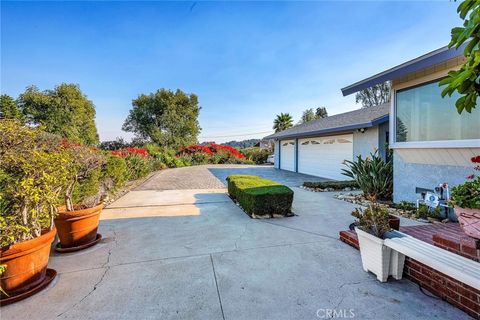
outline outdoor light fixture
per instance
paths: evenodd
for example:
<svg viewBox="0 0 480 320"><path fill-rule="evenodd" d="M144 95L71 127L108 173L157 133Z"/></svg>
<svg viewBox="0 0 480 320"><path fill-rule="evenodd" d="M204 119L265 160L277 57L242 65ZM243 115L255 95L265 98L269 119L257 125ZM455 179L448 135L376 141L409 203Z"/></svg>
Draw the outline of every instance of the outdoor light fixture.
<svg viewBox="0 0 480 320"><path fill-rule="evenodd" d="M368 128L361 128L356 130L359 132L364 133L367 129Z"/></svg>

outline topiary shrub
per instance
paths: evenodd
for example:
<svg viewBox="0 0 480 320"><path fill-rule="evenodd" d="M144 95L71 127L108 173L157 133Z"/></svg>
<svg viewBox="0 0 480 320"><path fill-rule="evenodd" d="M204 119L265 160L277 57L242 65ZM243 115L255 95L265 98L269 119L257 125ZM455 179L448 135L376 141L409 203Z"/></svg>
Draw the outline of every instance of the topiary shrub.
<svg viewBox="0 0 480 320"><path fill-rule="evenodd" d="M274 181L268 180L257 176L245 175L232 175L227 177L228 191L231 197L239 203L246 213L253 217L272 217L275 215L287 216L291 214L291 208L294 194L291 189Z"/></svg>

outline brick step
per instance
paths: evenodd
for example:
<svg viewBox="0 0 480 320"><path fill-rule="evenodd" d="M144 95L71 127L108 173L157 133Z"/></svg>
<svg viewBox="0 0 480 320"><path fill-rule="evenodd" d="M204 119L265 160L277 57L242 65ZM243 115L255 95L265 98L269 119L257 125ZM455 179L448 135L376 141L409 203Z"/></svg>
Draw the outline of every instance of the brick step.
<svg viewBox="0 0 480 320"><path fill-rule="evenodd" d="M475 318L480 320L480 291L448 276L436 270L413 259L406 257L403 276L418 284L422 287ZM464 238L461 233L454 236L443 234L444 229L440 230L437 227L437 232L433 233L433 228L428 225L428 232L431 236L436 235L436 241L442 241L441 249L444 246L453 250L457 248L462 251L462 243L458 248L457 244L453 244L445 245L444 237L449 241L456 240L461 242ZM358 238L356 232L349 230L339 231L340 240L353 247L359 250ZM415 237L421 230L423 226L405 227L401 228L401 231L409 234ZM463 249L472 247L472 243L469 239ZM437 245L433 239L425 242ZM453 231L456 226L447 226ZM475 248L477 257L479 257L477 248ZM425 239L425 233L421 236ZM474 240L473 244L478 245Z"/></svg>

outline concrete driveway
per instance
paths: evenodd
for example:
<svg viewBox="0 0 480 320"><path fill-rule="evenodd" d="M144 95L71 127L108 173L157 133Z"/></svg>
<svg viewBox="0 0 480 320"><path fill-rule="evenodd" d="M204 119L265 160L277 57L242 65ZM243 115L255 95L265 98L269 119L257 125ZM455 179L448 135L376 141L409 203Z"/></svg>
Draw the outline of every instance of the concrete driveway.
<svg viewBox="0 0 480 320"><path fill-rule="evenodd" d="M28 299L1 309L2 319L262 319L324 319L329 311L360 319L467 319L467 315L442 301L427 296L420 291L416 285L406 280L378 283L374 275L363 272L358 251L338 241L338 231L346 228L352 219L349 214L354 207L349 203L333 199L331 193L312 193L296 187L293 211L299 216L273 220L252 220L228 198L221 182L214 188L200 188L210 185L228 172L237 172L233 167L197 167L162 171L136 190L127 194L104 210L100 227L104 240L98 245L81 252L62 255L52 253L50 266L59 272L57 279L48 289ZM171 179L175 175L188 178L189 183L199 188L186 189L184 182ZM258 169L239 167L240 171ZM268 171L273 179L275 171ZM177 184L179 189L170 189Z"/></svg>

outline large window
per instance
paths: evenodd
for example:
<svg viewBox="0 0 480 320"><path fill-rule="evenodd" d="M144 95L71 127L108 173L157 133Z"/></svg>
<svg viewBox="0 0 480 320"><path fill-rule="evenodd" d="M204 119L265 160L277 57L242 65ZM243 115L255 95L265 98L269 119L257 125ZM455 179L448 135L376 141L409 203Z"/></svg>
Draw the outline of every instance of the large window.
<svg viewBox="0 0 480 320"><path fill-rule="evenodd" d="M455 103L459 96L458 94L454 94L450 97L441 98L441 89L437 81L423 85L396 91L396 142L429 141L480 139L480 106L475 109L470 113L463 111L461 115L458 114L455 107Z"/></svg>

